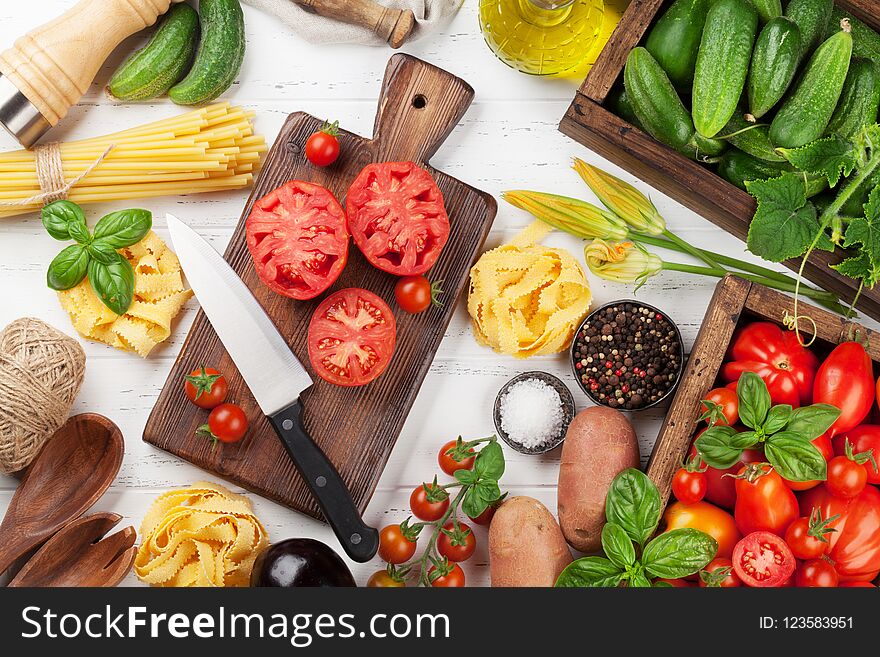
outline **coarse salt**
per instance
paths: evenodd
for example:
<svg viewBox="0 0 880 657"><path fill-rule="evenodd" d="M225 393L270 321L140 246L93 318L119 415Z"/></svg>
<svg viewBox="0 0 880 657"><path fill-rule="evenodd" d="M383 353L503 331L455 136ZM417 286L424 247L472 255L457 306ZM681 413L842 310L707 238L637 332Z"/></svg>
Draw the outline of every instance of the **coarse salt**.
<svg viewBox="0 0 880 657"><path fill-rule="evenodd" d="M534 449L550 442L559 436L563 428L564 418L563 404L559 394L552 386L536 378L531 378L513 383L502 398L500 410L501 427L510 440L528 449Z"/></svg>

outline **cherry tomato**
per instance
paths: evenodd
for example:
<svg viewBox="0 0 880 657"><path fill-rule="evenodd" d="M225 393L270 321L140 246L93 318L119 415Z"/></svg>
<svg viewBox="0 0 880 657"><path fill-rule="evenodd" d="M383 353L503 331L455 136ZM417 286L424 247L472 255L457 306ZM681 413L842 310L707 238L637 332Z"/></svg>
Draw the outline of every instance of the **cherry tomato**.
<svg viewBox="0 0 880 657"><path fill-rule="evenodd" d="M797 559L815 559L825 554L830 546L829 535L834 532L829 526L828 518L823 518L819 509L814 509L809 517L800 517L789 526L785 534L785 540Z"/></svg>
<svg viewBox="0 0 880 657"><path fill-rule="evenodd" d="M367 587L372 588L389 588L404 587L406 586L405 582L392 576L385 569L372 574L367 583Z"/></svg>
<svg viewBox="0 0 880 657"><path fill-rule="evenodd" d="M797 571L795 580L796 586L801 587L832 588L838 586L839 578L834 566L827 559L812 559L801 564Z"/></svg>
<svg viewBox="0 0 880 657"><path fill-rule="evenodd" d="M654 580L654 584L662 582L667 584L671 587L676 588L689 588L693 586L688 580L680 579L657 578L659 579Z"/></svg>
<svg viewBox="0 0 880 657"><path fill-rule="evenodd" d="M438 552L452 562L464 562L472 556L476 548L476 540L470 527L464 523L446 522L437 541Z"/></svg>
<svg viewBox="0 0 880 657"><path fill-rule="evenodd" d="M736 484L737 497L734 514L738 528L744 534L760 531L770 532L780 536L784 535L787 528L799 515L798 501L791 489L787 487L777 472L770 465L754 463L746 466L740 470Z"/></svg>
<svg viewBox="0 0 880 657"><path fill-rule="evenodd" d="M339 155L340 149L338 138L338 121L333 123L325 122L320 130L312 134L308 139L306 143L305 153L307 158L313 165L321 167L327 166L335 162Z"/></svg>
<svg viewBox="0 0 880 657"><path fill-rule="evenodd" d="M456 562L451 568L447 574L439 574L437 566L430 568L428 575L432 587L465 587L465 576L463 571L460 566Z"/></svg>
<svg viewBox="0 0 880 657"><path fill-rule="evenodd" d="M744 371L755 372L766 382L773 404L790 404L794 407L810 404L813 393L813 383L818 364L816 356L801 344L793 331L784 330L774 323L766 322L754 322L738 330L734 337L729 354L729 362L722 366L722 377L729 382L737 381Z"/></svg>
<svg viewBox="0 0 880 657"><path fill-rule="evenodd" d="M874 584L864 581L850 581L846 582L841 582L837 585L840 587L853 588L877 588Z"/></svg>
<svg viewBox="0 0 880 657"><path fill-rule="evenodd" d="M438 296L443 293L440 287L441 281L431 283L424 276L419 275L415 276L402 276L395 285L395 297L399 306L408 313L420 313L426 310L432 305L442 305Z"/></svg>
<svg viewBox="0 0 880 657"><path fill-rule="evenodd" d="M742 586L742 582L734 570L732 560L720 557L712 560L701 572L699 586L702 587L712 587L729 588Z"/></svg>
<svg viewBox="0 0 880 657"><path fill-rule="evenodd" d="M701 501L688 506L678 502L669 505L663 517L666 531L679 528L688 527L703 531L713 537L718 543L717 557L730 557L737 542L741 537L733 517L725 511L707 502Z"/></svg>
<svg viewBox="0 0 880 657"><path fill-rule="evenodd" d="M685 468L681 468L675 472L672 482L672 492L676 499L686 505L693 504L703 499L707 490L707 482L703 472L693 472Z"/></svg>
<svg viewBox="0 0 880 657"><path fill-rule="evenodd" d="M731 511L734 509L736 499L735 484L736 480L733 476L741 469L743 465L751 462L764 461L764 456L762 451L755 449L745 449L742 454L739 462L730 468L721 470L708 466L703 474L707 483L706 500ZM688 458L694 458L697 454L696 447L692 445ZM734 427L738 430L745 431L744 427ZM702 429L697 437L706 430Z"/></svg>
<svg viewBox="0 0 880 657"><path fill-rule="evenodd" d="M213 409L225 401L228 393L228 384L226 378L215 369L202 366L189 374L185 379L184 387L187 398L196 405L205 409Z"/></svg>
<svg viewBox="0 0 880 657"><path fill-rule="evenodd" d="M835 455L845 455L845 444L848 439L853 453L864 453L870 450L876 462L880 459L880 426L865 424L857 427L835 438L833 442ZM867 473L867 482L871 484L880 484L880 470L875 470L874 466L869 460L862 464Z"/></svg>
<svg viewBox="0 0 880 657"><path fill-rule="evenodd" d="M428 498L428 489L434 490L433 484L424 484L414 489L410 497L410 506L415 516L421 520L428 522L432 522L441 518L445 513L449 506L449 499L447 494L442 500L433 501Z"/></svg>
<svg viewBox="0 0 880 657"><path fill-rule="evenodd" d="M875 386L872 361L862 345L856 342L844 342L835 347L819 368L816 374L813 389L813 403L828 403L842 411L828 432L831 438L855 428L863 421L873 406L875 399Z"/></svg>
<svg viewBox="0 0 880 657"><path fill-rule="evenodd" d="M832 495L843 498L851 498L860 494L867 484L867 472L863 466L846 456L836 456L829 462L828 467L826 486L828 490Z"/></svg>
<svg viewBox="0 0 880 657"><path fill-rule="evenodd" d="M818 449L827 462L833 457L833 450L831 441L827 432L811 441L811 444ZM794 481L784 480L786 484L791 490L798 491L808 490L817 486L822 482L818 480L800 481L796 482Z"/></svg>
<svg viewBox="0 0 880 657"><path fill-rule="evenodd" d="M475 517L468 516L473 523L483 526L489 526L497 508L497 506L490 504L481 514ZM496 502L497 504L501 502Z"/></svg>
<svg viewBox="0 0 880 657"><path fill-rule="evenodd" d="M213 440L227 443L234 443L240 441L248 431L248 420L242 409L233 403L223 403L213 409L209 415L207 424L200 428L200 432L208 434Z"/></svg>
<svg viewBox="0 0 880 657"><path fill-rule="evenodd" d="M735 572L745 585L753 587L774 587L785 586L796 570L796 559L787 545L779 536L766 531L757 531L749 534L737 543L734 549L732 559Z"/></svg>
<svg viewBox="0 0 880 657"><path fill-rule="evenodd" d="M712 389L703 399L711 402L716 406L702 404L701 407L707 423L711 426L717 424L732 426L738 422L739 418L739 403L736 391L729 388L724 387Z"/></svg>
<svg viewBox="0 0 880 657"><path fill-rule="evenodd" d="M459 445L459 440L452 440L443 445L438 455L438 463L443 472L451 476L458 470L472 470L476 455L473 448L465 448ZM473 455L461 458L464 453Z"/></svg>
<svg viewBox="0 0 880 657"><path fill-rule="evenodd" d="M380 532L380 542L378 552L381 559L386 562L392 564L397 565L405 563L414 555L417 543L406 536L400 525L390 525L383 528Z"/></svg>

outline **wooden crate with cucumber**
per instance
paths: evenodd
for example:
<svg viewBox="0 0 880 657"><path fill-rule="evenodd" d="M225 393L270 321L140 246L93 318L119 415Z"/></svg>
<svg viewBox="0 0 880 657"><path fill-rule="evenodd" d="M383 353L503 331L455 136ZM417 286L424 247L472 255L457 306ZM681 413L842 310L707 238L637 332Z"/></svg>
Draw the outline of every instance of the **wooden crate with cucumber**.
<svg viewBox="0 0 880 657"><path fill-rule="evenodd" d="M856 299L858 307L877 321L880 316L880 231L880 187L880 149L880 127L876 128L880 98L880 0L633 0L560 123L560 130L747 242L751 252L798 270L805 252L809 252L803 276L849 303Z"/></svg>

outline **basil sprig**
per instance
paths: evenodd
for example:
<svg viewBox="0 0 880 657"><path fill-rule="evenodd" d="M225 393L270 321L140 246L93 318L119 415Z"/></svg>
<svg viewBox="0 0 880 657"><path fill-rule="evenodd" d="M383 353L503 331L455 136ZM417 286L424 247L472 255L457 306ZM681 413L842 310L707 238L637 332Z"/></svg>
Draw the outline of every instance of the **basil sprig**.
<svg viewBox="0 0 880 657"><path fill-rule="evenodd" d="M87 276L96 295L114 314L121 315L128 311L134 298L134 273L130 264L117 250L138 243L152 228L152 215L148 210L132 209L114 212L103 217L96 226L93 234L89 231L83 209L75 203L65 200L59 200L45 206L42 210L42 222L49 235L59 241L73 240L77 243L67 247L56 256L50 264L47 273L47 285L54 290L67 290L77 285Z"/></svg>
<svg viewBox="0 0 880 657"><path fill-rule="evenodd" d="M763 448L766 459L783 478L792 481L826 480L827 476L827 464L822 454L811 442L826 432L840 415L840 410L828 404L818 404L794 409L789 405L772 406L769 392L763 378L752 372L744 372L737 385L740 421L747 427L747 431L739 432L728 426L717 425L709 428L696 440L696 447L703 461L713 468L726 469L738 463L744 450L759 445Z"/></svg>
<svg viewBox="0 0 880 657"><path fill-rule="evenodd" d="M474 466L472 470L459 469L454 472L454 476L465 488L464 498L462 502L462 511L472 518L480 515L491 505L497 502L502 497L498 481L504 473L505 465L502 448L493 440L484 446L479 452L474 462Z"/></svg>
<svg viewBox="0 0 880 657"><path fill-rule="evenodd" d="M578 559L565 568L557 579L556 587L616 587L624 583L629 588L646 588L654 586L652 578L681 578L697 573L715 557L718 546L714 538L699 530L688 528L675 529L661 534L650 540L656 531L661 515L661 498L656 486L640 470L630 468L615 476L606 498L606 517L608 521L603 527L601 537L604 556L589 556Z"/></svg>

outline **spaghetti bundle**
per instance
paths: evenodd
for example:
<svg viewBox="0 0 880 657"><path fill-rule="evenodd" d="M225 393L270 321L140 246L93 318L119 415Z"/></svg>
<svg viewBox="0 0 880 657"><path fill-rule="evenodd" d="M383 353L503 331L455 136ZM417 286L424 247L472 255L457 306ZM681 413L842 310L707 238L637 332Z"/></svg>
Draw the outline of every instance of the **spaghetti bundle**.
<svg viewBox="0 0 880 657"><path fill-rule="evenodd" d="M254 134L252 121L253 113L224 103L198 109L179 116L105 136L54 145L60 152L61 173L57 186L74 184L66 192L66 198L79 204L171 195L178 195L243 188L249 185L266 149L264 137ZM31 149L0 153L0 218L38 210L46 200L39 196L55 191L45 189L45 172L38 170L38 155Z"/></svg>

